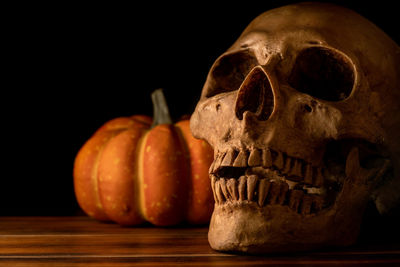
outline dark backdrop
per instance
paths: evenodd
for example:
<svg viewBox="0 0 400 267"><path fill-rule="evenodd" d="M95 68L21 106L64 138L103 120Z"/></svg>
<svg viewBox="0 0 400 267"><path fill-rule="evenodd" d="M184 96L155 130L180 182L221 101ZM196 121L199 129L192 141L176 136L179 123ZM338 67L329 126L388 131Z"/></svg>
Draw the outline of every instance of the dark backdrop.
<svg viewBox="0 0 400 267"><path fill-rule="evenodd" d="M226 5L191 1L185 4L158 4L154 2L135 6L114 5L71 5L21 6L14 9L7 24L8 34L4 40L9 46L5 53L10 60L7 64L2 93L4 159L2 164L4 168L0 190L0 215L71 215L79 212L73 191L72 175L73 161L78 150L97 128L111 118L136 114L152 114L150 91L163 86L174 119L192 112L198 99L209 68L215 59L233 43L251 20L263 11L296 1L248 1L244 4L234 3ZM399 29L394 24L399 21L394 2L382 1L358 4L347 1L333 1L351 8L373 21L399 43Z"/></svg>

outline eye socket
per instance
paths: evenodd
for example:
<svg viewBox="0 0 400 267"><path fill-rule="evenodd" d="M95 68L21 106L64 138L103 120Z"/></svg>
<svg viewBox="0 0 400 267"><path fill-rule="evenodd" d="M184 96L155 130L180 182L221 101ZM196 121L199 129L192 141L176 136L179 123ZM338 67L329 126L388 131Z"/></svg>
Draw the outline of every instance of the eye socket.
<svg viewBox="0 0 400 267"><path fill-rule="evenodd" d="M345 99L351 94L354 83L354 69L347 58L335 51L320 47L312 47L304 50L298 55L291 74L289 78L289 85L299 91L320 99L330 101L340 101Z"/></svg>
<svg viewBox="0 0 400 267"><path fill-rule="evenodd" d="M211 69L207 85L205 89L204 95L207 97L211 97L218 94L231 91L237 90L251 69L255 66L257 62L252 53L246 50L224 55L216 61Z"/></svg>

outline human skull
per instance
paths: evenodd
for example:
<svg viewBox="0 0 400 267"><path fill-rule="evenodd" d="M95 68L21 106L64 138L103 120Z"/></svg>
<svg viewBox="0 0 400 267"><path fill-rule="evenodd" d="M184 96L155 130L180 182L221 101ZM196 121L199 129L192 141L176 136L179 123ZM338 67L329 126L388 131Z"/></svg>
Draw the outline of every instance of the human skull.
<svg viewBox="0 0 400 267"><path fill-rule="evenodd" d="M400 188L400 48L386 34L369 21L350 10L330 4L303 3L274 9L264 13L251 22L238 39L213 65L209 73L191 121L191 128L195 137L207 140L214 148L215 158L210 170L210 177L216 203L210 224L208 237L211 247L217 250L253 253L305 250L334 245L347 245L355 243L367 201L374 200L379 212L385 212L398 204Z"/></svg>

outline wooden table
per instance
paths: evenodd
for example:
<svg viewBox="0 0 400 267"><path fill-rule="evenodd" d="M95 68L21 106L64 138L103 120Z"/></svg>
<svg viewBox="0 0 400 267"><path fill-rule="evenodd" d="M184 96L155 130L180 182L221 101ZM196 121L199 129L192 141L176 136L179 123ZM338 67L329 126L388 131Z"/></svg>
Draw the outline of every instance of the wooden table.
<svg viewBox="0 0 400 267"><path fill-rule="evenodd" d="M125 228L117 225L97 222L87 217L0 217L0 266L160 266L262 266L270 264L275 265L300 265L309 266L324 265L353 266L367 264L382 266L387 265L400 266L400 241L396 244L358 244L349 248L338 250L328 250L306 253L257 256L232 255L215 252L209 246L207 240L207 228L157 228L153 227Z"/></svg>

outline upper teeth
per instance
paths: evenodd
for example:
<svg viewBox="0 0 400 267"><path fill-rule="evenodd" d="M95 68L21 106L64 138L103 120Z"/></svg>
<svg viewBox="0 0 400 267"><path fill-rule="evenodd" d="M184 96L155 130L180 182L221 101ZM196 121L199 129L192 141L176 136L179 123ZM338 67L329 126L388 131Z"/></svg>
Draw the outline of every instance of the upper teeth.
<svg viewBox="0 0 400 267"><path fill-rule="evenodd" d="M279 151L275 151L268 148L262 149L255 148L250 150L241 150L229 149L226 151L220 151L216 153L215 159L210 168L210 173L215 174L223 167L261 167L265 169L273 169L279 172L280 176L284 176L286 179L317 187L321 187L323 184L322 168L314 166L310 163L308 163L301 159L291 157Z"/></svg>

